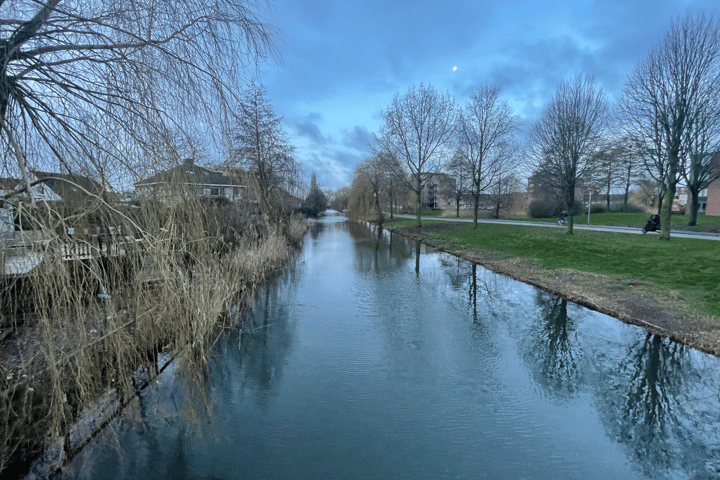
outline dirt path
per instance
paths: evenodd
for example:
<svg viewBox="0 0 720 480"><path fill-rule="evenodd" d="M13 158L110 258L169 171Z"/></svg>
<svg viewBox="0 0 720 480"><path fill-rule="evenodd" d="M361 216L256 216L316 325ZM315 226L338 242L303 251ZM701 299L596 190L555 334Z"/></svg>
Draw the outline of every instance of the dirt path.
<svg viewBox="0 0 720 480"><path fill-rule="evenodd" d="M672 339L707 353L720 357L720 321L699 314L693 306L672 295L666 298L658 298L652 284L641 278L619 278L568 269L552 270L537 266L530 260L523 258L505 258L493 253L462 249L450 250L440 249L483 266L495 272L543 289L589 308L614 317L624 322L640 326L651 333ZM419 230L411 228L391 230L395 232L413 238L433 247L439 248Z"/></svg>

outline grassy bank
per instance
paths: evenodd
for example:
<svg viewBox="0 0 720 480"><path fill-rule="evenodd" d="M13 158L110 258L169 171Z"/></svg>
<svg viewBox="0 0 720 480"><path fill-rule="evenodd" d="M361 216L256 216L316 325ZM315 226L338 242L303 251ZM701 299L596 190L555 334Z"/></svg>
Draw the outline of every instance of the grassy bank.
<svg viewBox="0 0 720 480"><path fill-rule="evenodd" d="M590 213L590 225L599 225L614 226L636 228L640 229L645 225L650 215L646 213ZM689 215L673 215L671 229L675 230L679 230L703 232L720 232L720 217L710 216L698 216L697 222L696 226L688 227ZM546 222L553 223L557 222L558 218L537 218L523 217L521 218L512 218L515 220L537 222ZM588 219L587 215L576 215L574 220L577 225L584 225L588 223Z"/></svg>
<svg viewBox="0 0 720 480"><path fill-rule="evenodd" d="M438 248L484 263L489 263L502 273L505 268L521 280L533 276L533 283L550 286L561 292L566 290L588 298L595 302L613 302L613 298L635 299L647 306L653 303L665 309L662 313L647 307L646 316L666 316L669 328L680 328L683 322L712 331L719 342L720 323L720 264L716 261L720 254L720 241L673 238L670 242L659 242L655 236L579 231L571 236L565 234L563 229L539 228L498 224L481 224L475 231L469 223L426 221L421 229L414 226L414 220L399 219L387 223L386 227L410 235ZM612 313L623 305L610 305L602 310ZM651 323L657 319L647 318Z"/></svg>

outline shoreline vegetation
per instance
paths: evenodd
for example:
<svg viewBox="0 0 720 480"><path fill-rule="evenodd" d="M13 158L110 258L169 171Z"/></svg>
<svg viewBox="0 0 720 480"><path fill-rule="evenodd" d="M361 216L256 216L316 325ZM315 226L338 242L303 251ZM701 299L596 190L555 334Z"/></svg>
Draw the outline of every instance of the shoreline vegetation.
<svg viewBox="0 0 720 480"><path fill-rule="evenodd" d="M195 383L202 386L208 352L219 332L240 322L242 306L252 299L258 286L284 265L308 229L308 221L303 216L279 210L267 214L251 206L203 201L197 198L188 198L174 205L142 204L129 216L120 219L140 227L134 234L138 248L127 247L123 254L73 262L63 261L51 243L40 245L43 260L36 274L3 286L4 298L14 298L15 305L4 303L0 317L3 335L0 353L0 429L5 432L0 441L0 475L4 478L22 478L43 457L52 457L49 464L38 467L50 476L97 432L91 430L80 440L72 436L89 412L98 410L98 402L107 397L118 411L144 387L137 385L138 371L151 381L158 373L160 359L175 358ZM96 431L108 421L105 404L98 417L89 420ZM117 225L106 218L102 224Z"/></svg>
<svg viewBox="0 0 720 480"><path fill-rule="evenodd" d="M383 228L420 241L425 244L483 266L495 272L535 286L630 324L641 326L650 333L670 338L709 354L720 357L720 267L716 260L719 246L717 241L673 238L671 242L659 242L656 236L598 232L577 231L570 237L561 229L495 224L482 224L474 231L471 223L440 221L424 218L422 227L416 227L415 220L397 218L383 223Z"/></svg>

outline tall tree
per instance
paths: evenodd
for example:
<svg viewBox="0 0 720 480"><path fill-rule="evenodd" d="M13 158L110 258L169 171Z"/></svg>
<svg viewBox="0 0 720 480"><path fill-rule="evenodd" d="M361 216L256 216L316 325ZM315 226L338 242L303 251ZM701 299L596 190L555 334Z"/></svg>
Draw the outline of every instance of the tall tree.
<svg viewBox="0 0 720 480"><path fill-rule="evenodd" d="M642 179L642 175L644 171L642 160L629 148L627 144L619 146L620 150L618 176L618 184L623 190L623 213L627 212L629 194L631 186L635 185Z"/></svg>
<svg viewBox="0 0 720 480"><path fill-rule="evenodd" d="M463 195L469 192L470 178L471 174L468 170L466 160L463 152L457 149L446 167L448 172L455 180L455 185L453 195L456 205L456 217L460 218L460 206Z"/></svg>
<svg viewBox="0 0 720 480"><path fill-rule="evenodd" d="M669 240L673 199L675 194L683 156L688 147L687 141L693 130L699 128L707 118L717 115L717 98L720 79L720 27L715 18L689 15L674 21L660 42L652 48L649 54L636 68L628 80L620 104L628 130L640 142L647 145L657 160L665 165L664 171L657 170L652 174L662 185L664 201L661 210L661 240ZM708 152L693 152L697 154Z"/></svg>
<svg viewBox="0 0 720 480"><path fill-rule="evenodd" d="M388 174L386 165L381 155L375 155L362 162L355 171L355 175L363 178L365 184L370 188L370 198L372 202L371 209L375 211L376 220L381 226L384 222L383 202L381 197L388 184Z"/></svg>
<svg viewBox="0 0 720 480"><path fill-rule="evenodd" d="M416 194L416 203L417 225L421 226L422 191L426 183L441 167L455 130L456 110L454 100L447 94L438 93L433 87L420 84L419 88L413 85L404 95L396 94L391 104L382 112L383 124L380 134L376 138L376 148L379 152L384 152L399 160L396 167L401 167L409 172L410 177L402 176L409 189ZM398 176L404 175L402 171L397 171Z"/></svg>
<svg viewBox="0 0 720 480"><path fill-rule="evenodd" d="M327 198L324 192L322 191L317 183L315 172L312 172L309 192L302 206L303 211L309 216L316 217L327 209Z"/></svg>
<svg viewBox="0 0 720 480"><path fill-rule="evenodd" d="M688 226L694 226L697 221L700 193L720 177L720 153L718 149L720 145L720 103L708 111L708 115L700 119L699 125L695 125L688 134L685 152L685 160L681 165L681 174L690 192L690 216ZM717 89L720 98L720 85Z"/></svg>
<svg viewBox="0 0 720 480"><path fill-rule="evenodd" d="M503 171L499 176L494 184L490 186L488 192L492 207L490 213L492 218L499 219L501 211L509 209L513 206L513 194L519 191L521 187L521 183L512 171Z"/></svg>
<svg viewBox="0 0 720 480"><path fill-rule="evenodd" d="M573 234L573 212L575 205L575 193L577 180L585 174L592 164L592 159L602 142L607 124L609 108L604 92L591 77L578 75L571 81L559 84L552 98L540 117L533 126L529 138L529 149L531 165L536 171L546 173L548 177L557 179L562 190L565 206L568 212L567 223L567 234Z"/></svg>
<svg viewBox="0 0 720 480"><path fill-rule="evenodd" d="M236 147L233 151L233 157L230 164L245 169L251 173L256 187L258 200L266 213L270 212L273 195L277 190L290 191L299 174L299 165L292 156L294 148L290 144L282 127L282 118L276 115L264 87L253 82L244 89L239 103L240 109L238 113L235 137Z"/></svg>
<svg viewBox="0 0 720 480"><path fill-rule="evenodd" d="M347 208L348 204L348 200L350 193L351 188L347 186L343 186L330 194L328 194L328 206L338 212L343 213Z"/></svg>
<svg viewBox="0 0 720 480"><path fill-rule="evenodd" d="M459 158L463 160L470 175L469 190L474 199L474 228L477 228L479 202L481 194L498 181L515 151L513 139L517 126L513 111L507 102L500 99L500 88L495 86L481 85L473 90L470 100L461 111L458 132L458 148L461 153Z"/></svg>

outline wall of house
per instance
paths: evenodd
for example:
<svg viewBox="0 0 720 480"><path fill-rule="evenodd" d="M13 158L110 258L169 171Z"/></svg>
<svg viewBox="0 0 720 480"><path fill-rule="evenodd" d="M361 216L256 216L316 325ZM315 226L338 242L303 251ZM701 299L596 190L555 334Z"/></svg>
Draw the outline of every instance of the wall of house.
<svg viewBox="0 0 720 480"><path fill-rule="evenodd" d="M716 216L720 216L720 179L715 181L708 187L707 192L707 202L706 215Z"/></svg>
<svg viewBox="0 0 720 480"><path fill-rule="evenodd" d="M0 208L0 232L9 232L14 231L13 209L8 206Z"/></svg>

